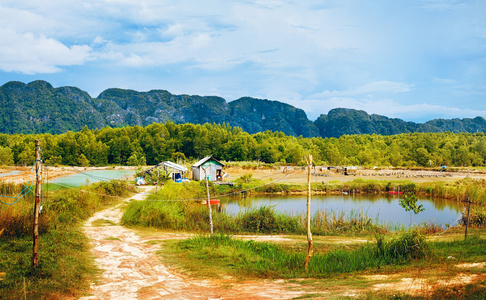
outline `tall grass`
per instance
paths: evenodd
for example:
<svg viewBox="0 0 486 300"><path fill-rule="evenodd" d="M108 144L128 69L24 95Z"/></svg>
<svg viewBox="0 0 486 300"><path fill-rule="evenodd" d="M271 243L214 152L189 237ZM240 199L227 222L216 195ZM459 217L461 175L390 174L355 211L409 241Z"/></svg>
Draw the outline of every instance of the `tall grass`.
<svg viewBox="0 0 486 300"><path fill-rule="evenodd" d="M134 189L124 182L111 181L94 184L88 187L82 187L86 191L74 190L59 190L51 194L41 202L42 210L39 220L40 239L39 254L39 264L37 268L31 267L32 247L33 215L34 198L31 194L21 199L14 205L10 206L0 205L0 231L4 231L0 237L0 272L6 272L5 279L0 281L0 299L20 299L25 295L27 299L52 299L68 297L77 297L82 293L82 289L89 288L89 279L96 271L93 260L88 250L87 239L79 229L80 221L85 220L94 212L120 199L112 196L122 196ZM21 187L15 186L9 186L10 191L14 193ZM0 190L5 187L0 186Z"/></svg>
<svg viewBox="0 0 486 300"><path fill-rule="evenodd" d="M150 197L148 201L131 201L122 217L122 224L130 226L138 226L151 227L170 230L180 230L198 232L209 232L209 212L206 206L197 201L175 201L161 200L153 201ZM231 215L224 211L213 210L213 224L215 232L238 233L283 234L305 234L306 223L304 215L288 215L276 212L271 206L264 206L257 208L250 208L235 215ZM385 231L382 227L373 223L372 219L361 213L352 214L347 216L343 213L337 214L318 211L311 218L312 229L315 235L327 235L333 233L341 234L367 232L378 230Z"/></svg>
<svg viewBox="0 0 486 300"><path fill-rule="evenodd" d="M392 264L403 264L416 259L422 259L430 254L430 249L423 236L415 231L408 231L394 238L381 239L376 243L367 243L354 250L338 250L314 255L310 261L308 273L304 269L303 264L306 253L292 251L285 247L274 244L236 240L222 234L209 237L205 236L200 236L187 240L179 242L178 247L184 254L195 260L204 260L206 264L220 266L226 269L235 269L238 274L245 273L260 277L292 278L297 277L323 277L336 273L346 273L375 268Z"/></svg>
<svg viewBox="0 0 486 300"><path fill-rule="evenodd" d="M311 218L311 227L314 234L319 235L342 234L370 232L378 231L382 232L386 231L385 227L374 222L372 218L368 217L366 213L353 211L348 214L341 212L338 213L325 210L317 210ZM304 216L300 216L301 223L305 222Z"/></svg>

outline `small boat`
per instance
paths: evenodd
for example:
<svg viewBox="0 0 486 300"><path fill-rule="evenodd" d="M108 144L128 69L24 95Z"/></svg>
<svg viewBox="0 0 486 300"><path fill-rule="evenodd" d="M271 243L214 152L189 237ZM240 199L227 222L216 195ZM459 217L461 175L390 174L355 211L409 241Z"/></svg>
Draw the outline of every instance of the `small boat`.
<svg viewBox="0 0 486 300"><path fill-rule="evenodd" d="M209 203L211 204L209 205L213 205L220 204L220 200L218 199L210 199ZM207 199L206 201L203 201L203 204L207 205L208 203Z"/></svg>
<svg viewBox="0 0 486 300"><path fill-rule="evenodd" d="M394 194L401 195L404 193L400 191L389 191L389 194Z"/></svg>

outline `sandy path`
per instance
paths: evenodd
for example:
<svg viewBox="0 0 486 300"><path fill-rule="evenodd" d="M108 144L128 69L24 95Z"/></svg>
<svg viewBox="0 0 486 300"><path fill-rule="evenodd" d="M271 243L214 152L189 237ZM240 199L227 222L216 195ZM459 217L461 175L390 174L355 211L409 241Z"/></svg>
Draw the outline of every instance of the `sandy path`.
<svg viewBox="0 0 486 300"><path fill-rule="evenodd" d="M178 273L163 263L161 257L155 255L158 246L146 243L147 239L139 237L134 231L118 225L122 215L121 209L117 206L97 213L86 222L84 229L86 234L92 241L92 249L97 265L104 271L98 283L93 286L89 296L81 298L82 300L95 299L289 299L301 295L302 292L287 290L282 283L267 281L236 284L234 281L208 281L191 279ZM130 199L143 200L153 187L142 187L143 191ZM93 226L93 221L104 220L105 225L99 226ZM163 235L156 238L164 239Z"/></svg>

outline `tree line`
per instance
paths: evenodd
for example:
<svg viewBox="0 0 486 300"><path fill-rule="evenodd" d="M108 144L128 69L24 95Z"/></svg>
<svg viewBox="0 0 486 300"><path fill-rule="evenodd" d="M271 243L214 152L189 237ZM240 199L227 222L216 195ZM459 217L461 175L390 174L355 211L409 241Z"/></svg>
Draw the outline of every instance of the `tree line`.
<svg viewBox="0 0 486 300"><path fill-rule="evenodd" d="M484 133L410 133L387 136L377 135L345 135L338 138L308 138L288 136L280 132L267 131L254 134L250 134L237 127L233 127L226 124L177 124L167 122L163 124L154 123L145 127L137 126L118 128L89 129L86 125L80 132L69 131L59 135L47 134L0 134L0 165L32 165L34 161L34 140L40 139L43 160L49 165L88 166L125 165L153 165L166 160L176 160L180 158L197 159L210 155L225 161L261 161L267 163L304 164L303 158L305 153L312 154L316 165L342 165L410 167L417 166L429 167L440 166L484 166L486 158L486 137Z"/></svg>

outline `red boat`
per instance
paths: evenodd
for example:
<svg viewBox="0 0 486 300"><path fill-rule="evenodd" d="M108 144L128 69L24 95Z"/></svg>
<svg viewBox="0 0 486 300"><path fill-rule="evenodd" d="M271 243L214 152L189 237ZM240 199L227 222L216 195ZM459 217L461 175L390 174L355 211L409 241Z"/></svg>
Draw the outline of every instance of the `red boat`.
<svg viewBox="0 0 486 300"><path fill-rule="evenodd" d="M220 204L220 200L218 199L210 199L210 202L209 202L211 205ZM206 206L208 203L207 199L204 203Z"/></svg>
<svg viewBox="0 0 486 300"><path fill-rule="evenodd" d="M401 195L404 193L400 191L389 191L389 194L394 194Z"/></svg>

